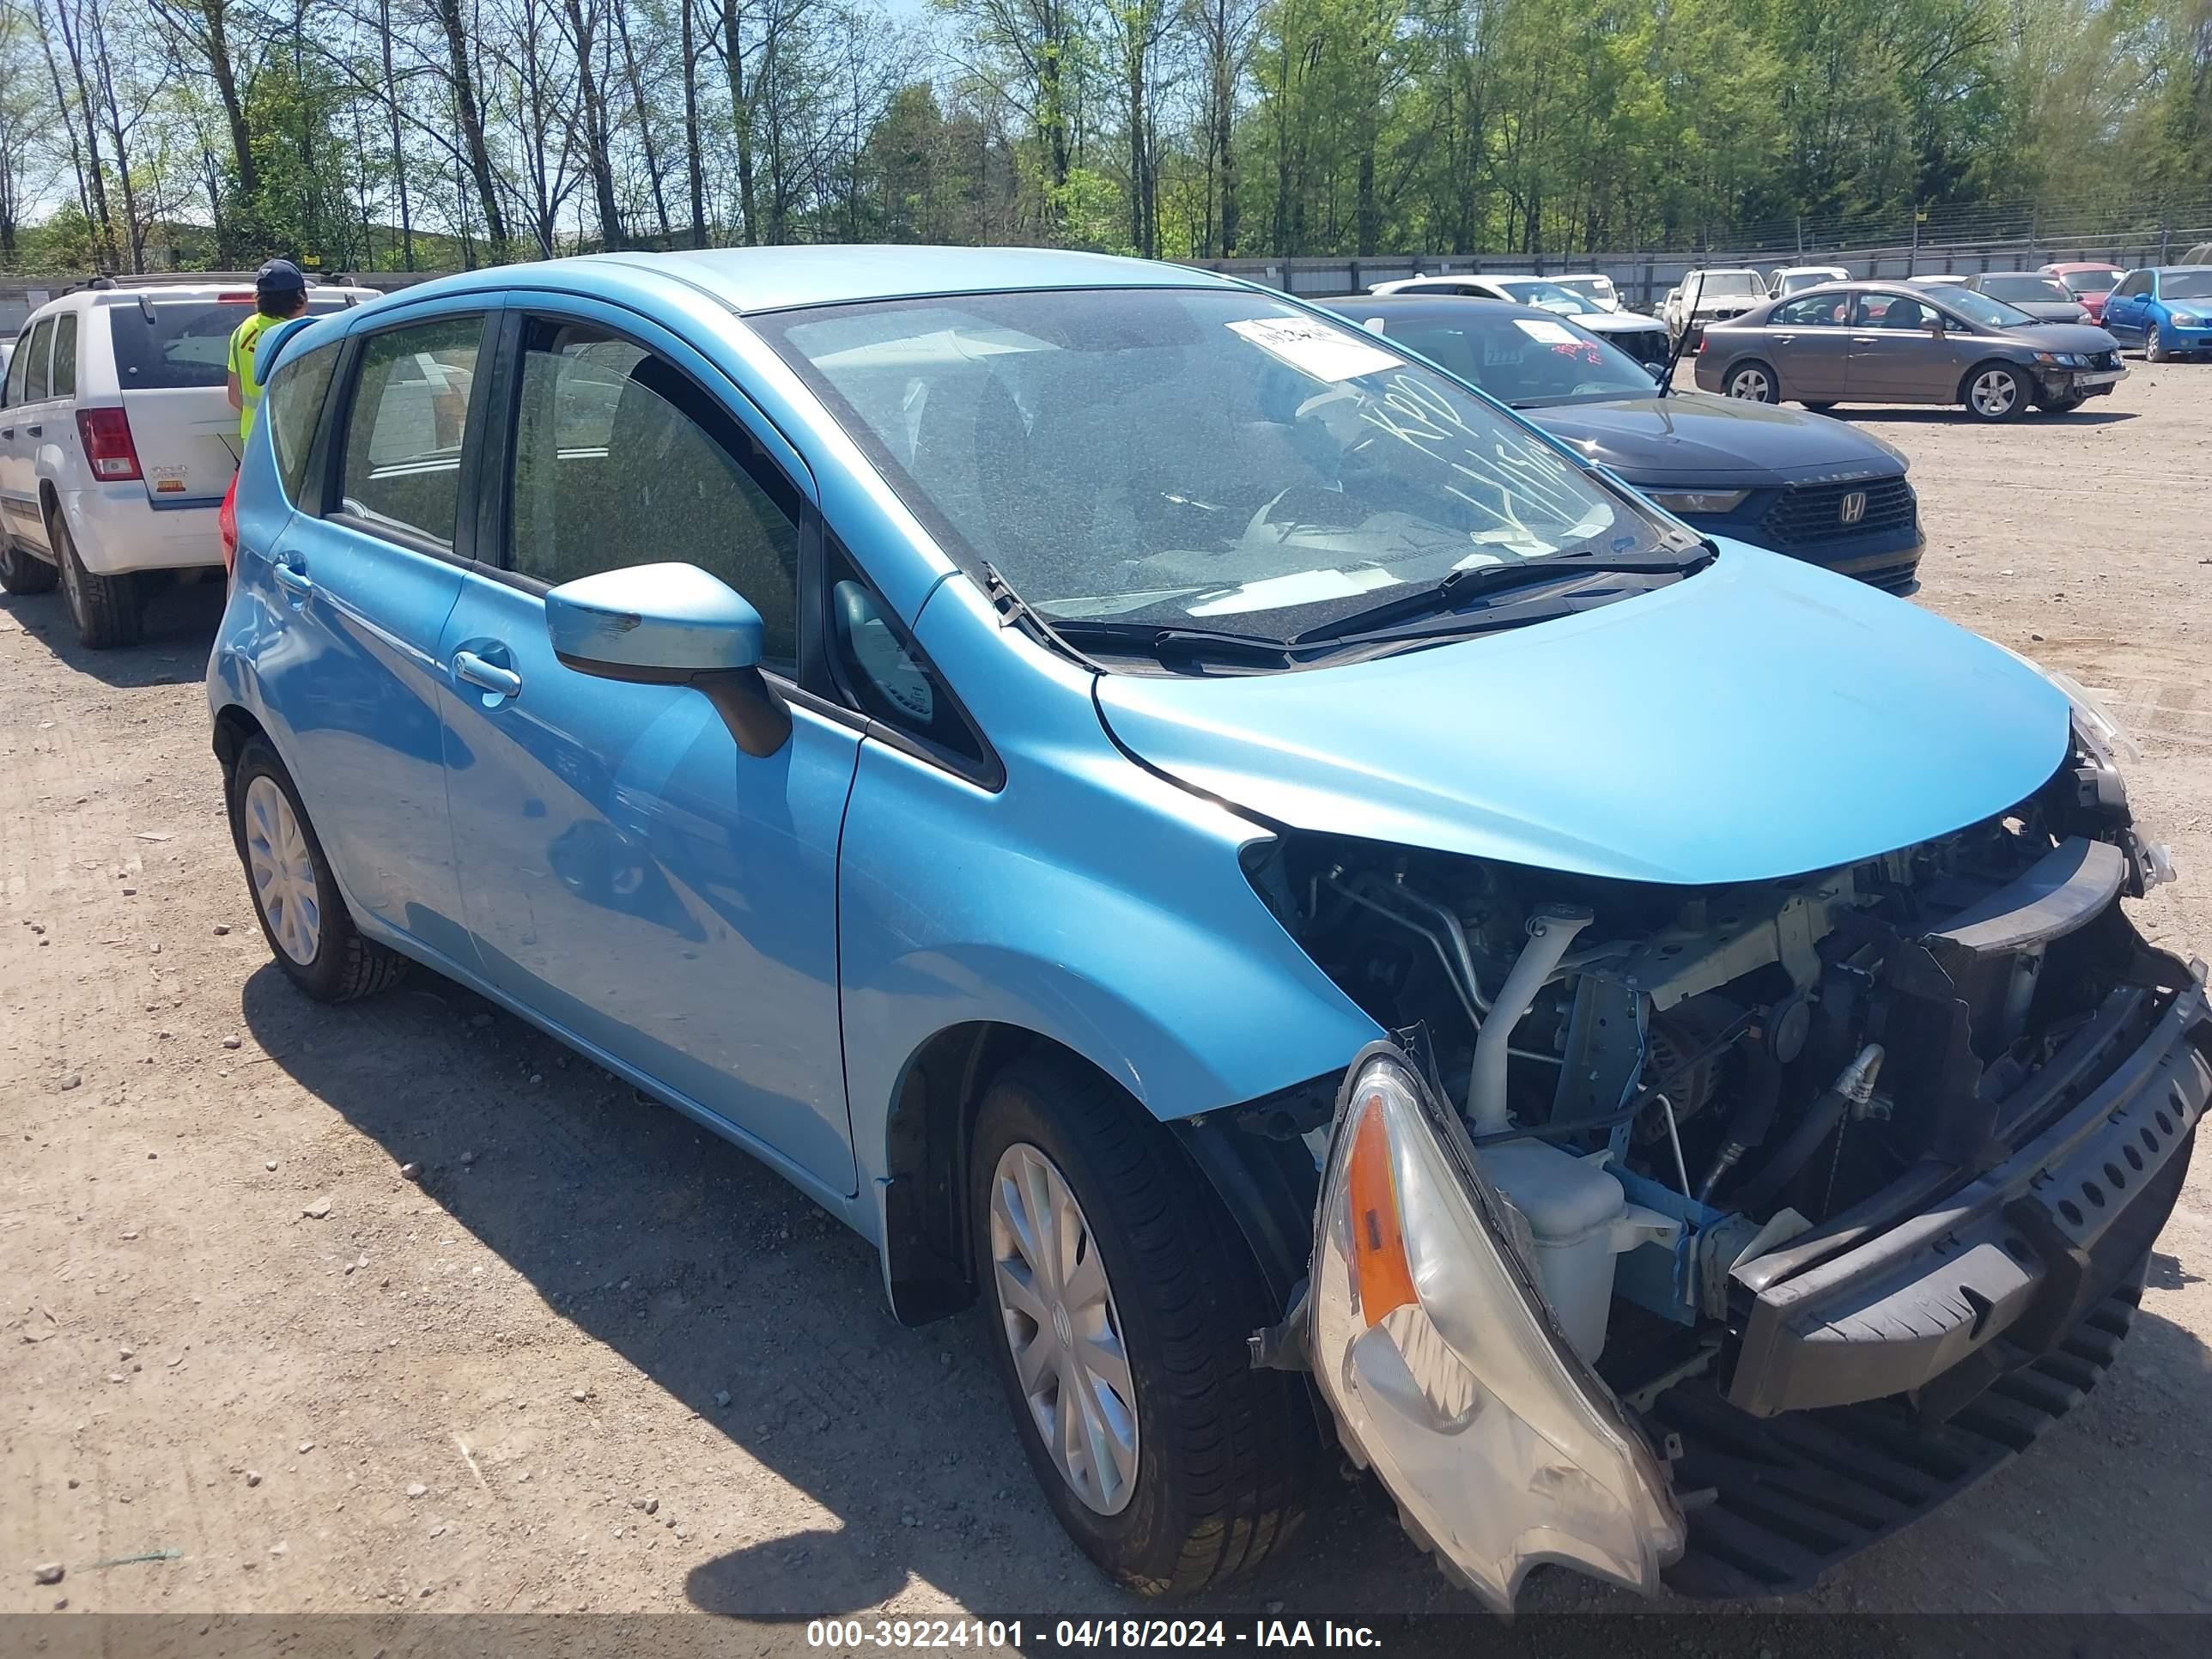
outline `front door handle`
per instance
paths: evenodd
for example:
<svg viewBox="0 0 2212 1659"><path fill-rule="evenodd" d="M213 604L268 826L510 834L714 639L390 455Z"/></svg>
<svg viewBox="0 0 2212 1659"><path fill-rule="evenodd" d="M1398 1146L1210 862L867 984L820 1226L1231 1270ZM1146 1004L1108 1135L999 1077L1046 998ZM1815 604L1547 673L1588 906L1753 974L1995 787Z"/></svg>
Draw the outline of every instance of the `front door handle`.
<svg viewBox="0 0 2212 1659"><path fill-rule="evenodd" d="M27 434L34 437L42 435L43 430L43 424L31 424L25 427L25 430Z"/></svg>
<svg viewBox="0 0 2212 1659"><path fill-rule="evenodd" d="M305 571L295 566L280 562L272 567L273 578L278 586L295 597L304 599L313 592L313 584Z"/></svg>
<svg viewBox="0 0 2212 1659"><path fill-rule="evenodd" d="M1881 337L1875 335L1855 335L1850 337L1853 344L1875 344L1879 343Z"/></svg>
<svg viewBox="0 0 2212 1659"><path fill-rule="evenodd" d="M518 673L494 664L470 651L457 651L453 660L453 672L457 679L493 694L509 698L515 697L522 688L522 678Z"/></svg>
<svg viewBox="0 0 2212 1659"><path fill-rule="evenodd" d="M12 426L6 428L0 428L0 439L11 439L15 434L15 429Z"/></svg>

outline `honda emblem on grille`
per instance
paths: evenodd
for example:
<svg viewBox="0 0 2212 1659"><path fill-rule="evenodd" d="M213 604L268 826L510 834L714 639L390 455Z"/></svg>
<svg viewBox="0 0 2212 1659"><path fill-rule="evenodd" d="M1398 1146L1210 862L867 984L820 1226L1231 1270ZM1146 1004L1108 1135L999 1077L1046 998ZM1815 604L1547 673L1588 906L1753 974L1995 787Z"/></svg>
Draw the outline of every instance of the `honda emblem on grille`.
<svg viewBox="0 0 2212 1659"><path fill-rule="evenodd" d="M1867 507L1868 498L1866 491L1850 491L1842 496L1839 507L1839 522L1844 525L1856 525L1863 520Z"/></svg>

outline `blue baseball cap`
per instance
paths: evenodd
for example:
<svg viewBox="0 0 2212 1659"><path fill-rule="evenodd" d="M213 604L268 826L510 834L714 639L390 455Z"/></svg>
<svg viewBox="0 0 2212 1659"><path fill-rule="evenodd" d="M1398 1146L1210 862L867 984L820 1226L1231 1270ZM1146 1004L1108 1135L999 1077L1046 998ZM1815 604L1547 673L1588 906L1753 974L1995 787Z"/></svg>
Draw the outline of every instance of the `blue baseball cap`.
<svg viewBox="0 0 2212 1659"><path fill-rule="evenodd" d="M259 268L255 279L256 295L304 293L307 286L307 278L298 266L289 260L279 258L270 259Z"/></svg>

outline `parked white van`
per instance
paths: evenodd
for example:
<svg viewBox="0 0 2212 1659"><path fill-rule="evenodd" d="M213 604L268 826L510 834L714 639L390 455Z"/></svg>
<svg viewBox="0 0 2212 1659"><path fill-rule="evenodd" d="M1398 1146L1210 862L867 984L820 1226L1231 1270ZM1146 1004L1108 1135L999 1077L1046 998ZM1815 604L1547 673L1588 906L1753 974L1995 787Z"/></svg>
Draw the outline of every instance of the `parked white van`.
<svg viewBox="0 0 2212 1659"><path fill-rule="evenodd" d="M59 581L82 641L95 649L133 644L140 635L146 573L221 568L217 513L240 456L240 415L227 400L228 337L256 303L251 283L160 283L121 287L102 278L100 285L68 292L36 309L17 337L0 398L0 586L15 593L48 592ZM331 285L309 289L309 314L326 313L377 297L374 289Z"/></svg>

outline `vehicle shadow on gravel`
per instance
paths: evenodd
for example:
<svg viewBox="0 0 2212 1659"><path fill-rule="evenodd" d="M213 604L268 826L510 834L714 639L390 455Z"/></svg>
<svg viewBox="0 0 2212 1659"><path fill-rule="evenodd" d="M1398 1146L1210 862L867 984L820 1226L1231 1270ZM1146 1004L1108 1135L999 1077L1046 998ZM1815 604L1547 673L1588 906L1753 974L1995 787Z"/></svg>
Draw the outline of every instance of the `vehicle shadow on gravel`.
<svg viewBox="0 0 2212 1659"><path fill-rule="evenodd" d="M1977 426L1983 424L1956 407L1908 407L1856 406L1827 410L1830 417L1852 422L1869 421L1887 424ZM2067 412L2032 411L2021 418L2037 426L2051 425L2072 428L2088 428L2124 423L2140 418L2133 410L2101 410L2086 408Z"/></svg>
<svg viewBox="0 0 2212 1659"><path fill-rule="evenodd" d="M124 689L191 684L204 679L210 651L224 608L227 591L221 581L167 582L149 596L141 642L134 647L96 652L83 646L59 592L41 595L0 594L0 612L10 617L28 635L43 641L63 663L111 686Z"/></svg>
<svg viewBox="0 0 2212 1659"><path fill-rule="evenodd" d="M264 1054L399 1164L415 1164L423 1194L523 1276L554 1312L613 1352L802 1496L759 1494L763 1483L732 1478L755 1542L690 1568L684 1593L701 1612L793 1622L875 1609L921 1580L988 1618L1157 1613L1233 1620L1480 1611L1413 1549L1372 1488L1333 1493L1292 1547L1248 1585L1164 1609L1116 1591L1069 1544L1041 1497L1009 1423L979 1311L908 1331L886 1311L874 1251L766 1168L464 988L420 969L389 995L336 1009L309 1004L269 964L242 987L243 1018ZM1759 1604L1765 1611L1848 1607L1939 1612L1957 1607L1957 1554L2044 1550L2017 1537L2024 1511L2050 1516L2046 1605L2106 1606L2112 1590L2056 1541L2078 1523L2138 1531L2160 1560L2212 1532L2212 1485L2191 1477L2197 1455L2183 1441L2212 1376L2212 1357L2189 1332L2146 1313L2113 1376L2035 1449L1917 1528L1848 1563L1814 1595ZM1524 1611L1627 1612L1648 1603L1549 1569L1523 1590ZM2125 1510L2103 1515L2084 1493L2130 1492ZM2179 1266L2163 1255L2154 1263L2153 1287L2172 1283Z"/></svg>

